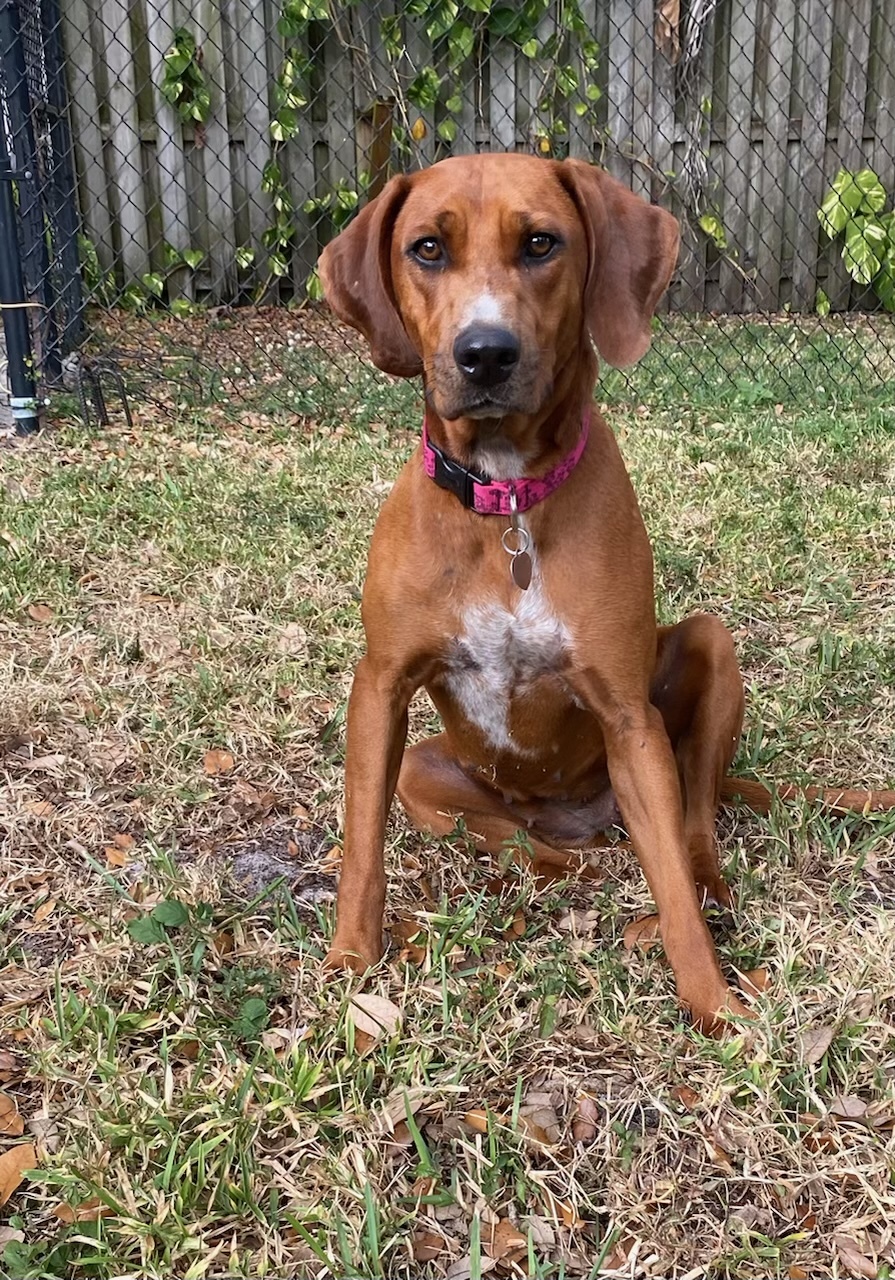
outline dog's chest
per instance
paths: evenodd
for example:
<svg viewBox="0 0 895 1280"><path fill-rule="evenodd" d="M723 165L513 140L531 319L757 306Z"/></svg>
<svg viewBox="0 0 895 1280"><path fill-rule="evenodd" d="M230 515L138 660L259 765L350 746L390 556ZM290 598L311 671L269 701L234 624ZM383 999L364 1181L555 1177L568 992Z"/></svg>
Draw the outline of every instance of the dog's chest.
<svg viewBox="0 0 895 1280"><path fill-rule="evenodd" d="M526 754L511 734L511 708L514 700L525 696L528 686L540 677L558 673L565 664L570 639L567 630L544 595L536 578L528 591L520 592L513 608L494 602L475 603L463 610L459 632L449 645L443 681L457 707L468 721L479 729L487 743L493 748Z"/></svg>

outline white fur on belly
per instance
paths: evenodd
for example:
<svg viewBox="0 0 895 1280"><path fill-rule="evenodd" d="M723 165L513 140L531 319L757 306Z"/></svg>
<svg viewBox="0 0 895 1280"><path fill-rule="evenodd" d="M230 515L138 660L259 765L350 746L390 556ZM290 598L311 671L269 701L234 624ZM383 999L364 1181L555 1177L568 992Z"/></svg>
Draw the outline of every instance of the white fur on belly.
<svg viewBox="0 0 895 1280"><path fill-rule="evenodd" d="M534 755L514 741L509 728L510 699L524 692L525 684L541 675L559 670L563 662L563 653L571 641L568 632L546 599L535 571L530 588L520 593L514 608L510 610L493 601L469 606L462 615L462 628L449 653L446 683L451 695L467 720L478 728L490 746L519 755Z"/></svg>

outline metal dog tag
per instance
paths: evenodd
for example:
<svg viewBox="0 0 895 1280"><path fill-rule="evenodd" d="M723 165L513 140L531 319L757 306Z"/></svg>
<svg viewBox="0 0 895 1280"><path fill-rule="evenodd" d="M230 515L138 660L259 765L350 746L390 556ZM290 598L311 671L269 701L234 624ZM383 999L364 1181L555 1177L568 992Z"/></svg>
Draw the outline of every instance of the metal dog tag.
<svg viewBox="0 0 895 1280"><path fill-rule="evenodd" d="M513 579L517 586L522 590L527 590L530 585L532 576L532 559L528 551L520 551L512 556L510 568Z"/></svg>

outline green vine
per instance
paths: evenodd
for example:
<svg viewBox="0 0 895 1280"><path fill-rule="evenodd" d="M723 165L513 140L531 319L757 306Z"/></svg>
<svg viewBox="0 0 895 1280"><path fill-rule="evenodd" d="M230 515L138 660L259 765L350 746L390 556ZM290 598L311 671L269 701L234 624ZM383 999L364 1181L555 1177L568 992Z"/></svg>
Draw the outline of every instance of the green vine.
<svg viewBox="0 0 895 1280"><path fill-rule="evenodd" d="M203 54L193 35L186 28L180 27L175 30L172 41L163 58L164 68L159 89L165 98L176 110L182 123L192 123L197 131L197 143L204 137L204 127L211 115L211 97L209 87L202 68Z"/></svg>

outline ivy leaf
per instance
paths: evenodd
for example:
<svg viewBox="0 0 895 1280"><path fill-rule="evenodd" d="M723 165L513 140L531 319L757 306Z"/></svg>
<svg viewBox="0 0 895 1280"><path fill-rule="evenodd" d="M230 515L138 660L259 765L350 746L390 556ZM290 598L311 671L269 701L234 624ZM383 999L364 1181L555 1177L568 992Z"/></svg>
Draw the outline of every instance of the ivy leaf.
<svg viewBox="0 0 895 1280"><path fill-rule="evenodd" d="M436 103L441 82L441 78L433 66L426 66L419 71L408 88L407 95L410 101L420 110L431 109Z"/></svg>
<svg viewBox="0 0 895 1280"><path fill-rule="evenodd" d="M818 288L816 293L815 306L816 313L821 317L825 317L829 315L831 310L831 303L829 298L823 289Z"/></svg>
<svg viewBox="0 0 895 1280"><path fill-rule="evenodd" d="M458 132L458 126L456 121L452 119L446 119L439 123L437 129L437 133L440 138L446 142L451 143L456 139Z"/></svg>
<svg viewBox="0 0 895 1280"><path fill-rule="evenodd" d="M185 249L181 255L183 260L192 270L196 270L201 264L204 258L204 251L200 249Z"/></svg>
<svg viewBox="0 0 895 1280"><path fill-rule="evenodd" d="M862 211L877 213L881 212L886 202L886 193L882 183L874 171L865 168L853 176L853 184L860 192L862 196L860 207Z"/></svg>
<svg viewBox="0 0 895 1280"><path fill-rule="evenodd" d="M449 59L452 68L456 68L470 57L473 51L475 38L473 29L467 23L459 22L452 28L448 41Z"/></svg>
<svg viewBox="0 0 895 1280"><path fill-rule="evenodd" d="M308 298L313 301L322 301L324 297L324 290L318 272L315 270L310 273L305 284L305 291Z"/></svg>
<svg viewBox="0 0 895 1280"><path fill-rule="evenodd" d="M466 8L472 11L487 14L491 12L493 0L465 0Z"/></svg>
<svg viewBox="0 0 895 1280"><path fill-rule="evenodd" d="M727 239L723 225L718 217L712 214L704 214L699 219L699 226L715 245L718 250L722 252L727 248Z"/></svg>
<svg viewBox="0 0 895 1280"><path fill-rule="evenodd" d="M854 218L847 227L842 257L849 273L856 282L862 285L868 285L881 268L881 260L877 253L885 242L885 232L873 220L862 218Z"/></svg>
<svg viewBox="0 0 895 1280"><path fill-rule="evenodd" d="M494 34L511 40L518 35L525 22L524 14L512 7L506 5L502 5L493 9L490 16L489 28Z"/></svg>

